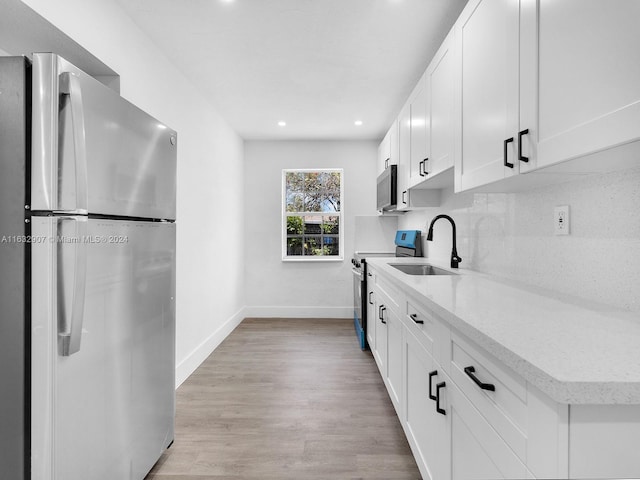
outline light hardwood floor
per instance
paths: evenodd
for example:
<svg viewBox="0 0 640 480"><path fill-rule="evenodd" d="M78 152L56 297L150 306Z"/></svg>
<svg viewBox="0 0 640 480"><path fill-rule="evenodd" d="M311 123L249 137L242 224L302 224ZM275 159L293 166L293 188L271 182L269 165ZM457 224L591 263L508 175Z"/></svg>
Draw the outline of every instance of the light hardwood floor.
<svg viewBox="0 0 640 480"><path fill-rule="evenodd" d="M371 353L359 350L351 320L335 319L245 319L236 329L177 391L176 435L174 444L161 458L146 480L290 480L355 480L359 479L392 480L417 480L421 478Z"/></svg>

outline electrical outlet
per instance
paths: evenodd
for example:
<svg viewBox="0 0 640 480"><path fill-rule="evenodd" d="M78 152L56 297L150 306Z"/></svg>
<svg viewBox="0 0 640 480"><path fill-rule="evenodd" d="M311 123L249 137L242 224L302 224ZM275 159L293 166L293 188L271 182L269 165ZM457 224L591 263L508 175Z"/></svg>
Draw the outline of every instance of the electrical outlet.
<svg viewBox="0 0 640 480"><path fill-rule="evenodd" d="M568 204L563 206L558 206L554 208L554 231L555 235L569 235L570 231L570 221L569 208Z"/></svg>

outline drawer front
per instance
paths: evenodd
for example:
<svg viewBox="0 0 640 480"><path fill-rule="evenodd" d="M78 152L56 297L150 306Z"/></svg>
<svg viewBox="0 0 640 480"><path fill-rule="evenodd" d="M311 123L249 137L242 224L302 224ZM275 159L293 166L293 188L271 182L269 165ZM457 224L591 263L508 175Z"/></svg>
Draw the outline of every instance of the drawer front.
<svg viewBox="0 0 640 480"><path fill-rule="evenodd" d="M451 364L450 369L450 374L453 380L487 421L522 460L526 461L528 417L527 396L526 382L478 347L474 345L456 332L452 332L450 343Z"/></svg>
<svg viewBox="0 0 640 480"><path fill-rule="evenodd" d="M430 311L423 306L410 299L406 301L406 312L404 316L404 322L407 329L412 332L428 353L439 361L440 346L437 344L440 342L442 335L441 331L443 326Z"/></svg>
<svg viewBox="0 0 640 480"><path fill-rule="evenodd" d="M399 289L384 279L380 275L376 275L375 280L376 290L383 296L380 301L384 298L384 303L386 307L396 312L399 316L403 314L400 305L402 296Z"/></svg>

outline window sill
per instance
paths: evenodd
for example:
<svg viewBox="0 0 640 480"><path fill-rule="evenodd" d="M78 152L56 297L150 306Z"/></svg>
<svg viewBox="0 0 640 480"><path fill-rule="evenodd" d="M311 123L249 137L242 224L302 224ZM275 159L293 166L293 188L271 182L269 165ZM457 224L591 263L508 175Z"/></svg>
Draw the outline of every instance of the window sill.
<svg viewBox="0 0 640 480"><path fill-rule="evenodd" d="M292 263L300 262L304 262L313 263L318 262L322 263L327 262L340 262L344 261L344 256L325 256L327 257L321 256L301 256L299 257L283 257L281 262L294 262Z"/></svg>

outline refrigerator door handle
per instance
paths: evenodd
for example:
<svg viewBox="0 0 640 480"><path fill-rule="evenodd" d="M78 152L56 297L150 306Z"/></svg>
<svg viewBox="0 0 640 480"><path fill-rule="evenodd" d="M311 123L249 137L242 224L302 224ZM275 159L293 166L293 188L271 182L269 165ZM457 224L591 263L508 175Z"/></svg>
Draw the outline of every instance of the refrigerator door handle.
<svg viewBox="0 0 640 480"><path fill-rule="evenodd" d="M58 326L59 352L61 356L69 356L80 351L83 322L86 287L87 241L87 217L76 217L70 216L56 218L56 238L57 258L56 262L57 282ZM65 223L73 223L73 230L66 228ZM74 235L67 235L71 230ZM72 258L71 262L67 261Z"/></svg>
<svg viewBox="0 0 640 480"><path fill-rule="evenodd" d="M87 161L87 155L84 114L84 110L80 80L77 75L71 72L64 72L59 75L59 91L61 96L67 96L70 105L73 136L74 141L75 177L75 191L76 205L73 211L65 210L65 213L70 213L85 214L88 212Z"/></svg>

